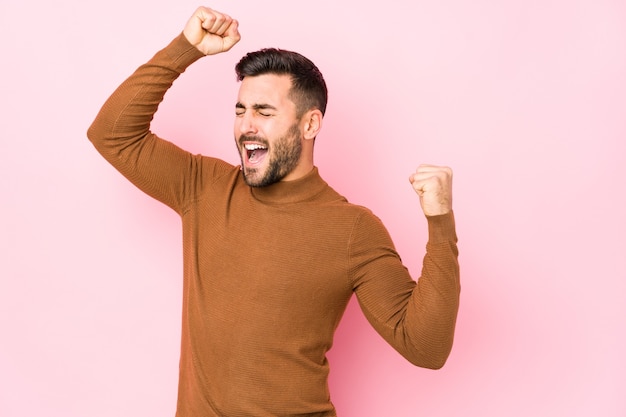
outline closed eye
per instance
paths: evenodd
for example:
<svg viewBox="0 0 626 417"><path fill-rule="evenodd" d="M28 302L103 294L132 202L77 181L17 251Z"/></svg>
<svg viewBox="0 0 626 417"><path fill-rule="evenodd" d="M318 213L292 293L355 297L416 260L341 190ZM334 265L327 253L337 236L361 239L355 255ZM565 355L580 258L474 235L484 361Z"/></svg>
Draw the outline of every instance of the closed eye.
<svg viewBox="0 0 626 417"><path fill-rule="evenodd" d="M252 106L254 107L253 108L256 112L262 116L267 117L273 116L276 110L278 110L274 106L267 104L256 104Z"/></svg>
<svg viewBox="0 0 626 417"><path fill-rule="evenodd" d="M256 113L263 117L271 117L275 115L277 108L271 105L267 104L256 104L251 107ZM240 116L244 115L247 109L243 104L238 102L235 107L236 107L236 116Z"/></svg>

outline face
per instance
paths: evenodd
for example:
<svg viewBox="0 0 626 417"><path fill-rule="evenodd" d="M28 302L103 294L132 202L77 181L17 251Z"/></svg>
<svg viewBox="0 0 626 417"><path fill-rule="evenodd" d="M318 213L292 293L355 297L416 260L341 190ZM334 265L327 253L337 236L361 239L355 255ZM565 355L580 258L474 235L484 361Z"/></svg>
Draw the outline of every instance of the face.
<svg viewBox="0 0 626 417"><path fill-rule="evenodd" d="M247 184L256 187L263 187L282 180L294 179L302 175L302 135L296 115L296 105L288 97L291 84L290 77L285 75L266 74L244 78L239 91L234 128L235 139L241 158L243 175Z"/></svg>

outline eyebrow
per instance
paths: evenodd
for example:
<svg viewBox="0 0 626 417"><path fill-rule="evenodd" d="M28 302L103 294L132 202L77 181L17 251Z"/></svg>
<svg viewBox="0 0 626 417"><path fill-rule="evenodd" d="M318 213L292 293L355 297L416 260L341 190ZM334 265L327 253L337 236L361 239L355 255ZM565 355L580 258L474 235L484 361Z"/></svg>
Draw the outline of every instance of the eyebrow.
<svg viewBox="0 0 626 417"><path fill-rule="evenodd" d="M255 104L251 107L255 110L261 110L265 109L278 110L276 107L269 104ZM235 106L237 108L242 109L246 109L246 106L240 102L237 102Z"/></svg>

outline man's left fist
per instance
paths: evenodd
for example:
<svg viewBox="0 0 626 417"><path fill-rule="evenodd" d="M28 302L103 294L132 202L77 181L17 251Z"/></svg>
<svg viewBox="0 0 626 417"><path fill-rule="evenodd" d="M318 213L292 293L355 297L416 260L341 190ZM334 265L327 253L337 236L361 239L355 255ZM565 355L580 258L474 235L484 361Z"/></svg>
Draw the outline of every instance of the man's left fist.
<svg viewBox="0 0 626 417"><path fill-rule="evenodd" d="M453 173L451 168L444 166L439 166L423 164L408 178L419 197L423 212L427 216L433 216L446 214L452 210L452 179Z"/></svg>

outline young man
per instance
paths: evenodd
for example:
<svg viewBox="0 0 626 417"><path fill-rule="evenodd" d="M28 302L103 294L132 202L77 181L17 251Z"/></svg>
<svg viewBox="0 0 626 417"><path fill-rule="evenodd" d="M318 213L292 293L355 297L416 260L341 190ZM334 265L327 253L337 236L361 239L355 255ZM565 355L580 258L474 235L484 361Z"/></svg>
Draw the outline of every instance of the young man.
<svg viewBox="0 0 626 417"><path fill-rule="evenodd" d="M325 81L313 63L297 53L272 48L248 54L235 66L241 84L235 108L235 143L242 159L240 168L211 157L192 155L150 132L151 119L168 88L186 68L201 57L229 51L240 39L236 19L202 6L189 19L182 34L129 77L106 102L87 134L100 153L136 186L177 211L182 219L184 255L183 318L177 417L242 416L335 416L327 387L328 367L326 353L332 344L333 335L353 291L370 323L397 351L415 365L435 369L443 366L451 349L459 300L460 287L455 228L451 204L451 169L423 164L410 178L428 222L429 239L421 277L417 283L408 275L383 224L368 209L350 204L323 181L313 163L313 143L322 125L327 96Z"/></svg>

